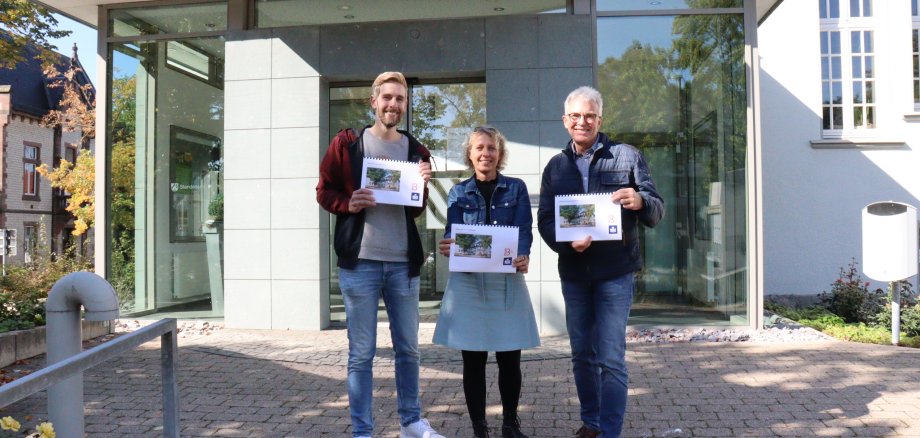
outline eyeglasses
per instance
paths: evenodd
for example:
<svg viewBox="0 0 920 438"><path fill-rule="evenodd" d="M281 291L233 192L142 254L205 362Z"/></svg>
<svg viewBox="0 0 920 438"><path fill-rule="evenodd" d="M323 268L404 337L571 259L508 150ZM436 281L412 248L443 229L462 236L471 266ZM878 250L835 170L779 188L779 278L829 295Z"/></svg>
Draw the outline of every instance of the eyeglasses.
<svg viewBox="0 0 920 438"><path fill-rule="evenodd" d="M587 123L593 123L600 117L598 114L590 113L570 113L565 115L570 121L575 122L583 119Z"/></svg>

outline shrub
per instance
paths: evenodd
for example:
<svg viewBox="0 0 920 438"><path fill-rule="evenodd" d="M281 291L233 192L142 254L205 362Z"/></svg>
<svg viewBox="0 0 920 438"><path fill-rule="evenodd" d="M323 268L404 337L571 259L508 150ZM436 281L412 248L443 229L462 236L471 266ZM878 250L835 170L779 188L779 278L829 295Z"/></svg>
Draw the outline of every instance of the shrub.
<svg viewBox="0 0 920 438"><path fill-rule="evenodd" d="M817 329L815 330L823 331L830 327L837 327L846 325L845 321L840 316L824 312L826 313L811 318L806 318L795 320L802 324Z"/></svg>
<svg viewBox="0 0 920 438"><path fill-rule="evenodd" d="M881 327L871 327L860 323L840 326L833 326L825 328L823 332L834 337L845 340L854 342L869 343L887 345L891 345L891 331ZM899 345L913 347L915 348L920 347L920 337L911 337L906 335L902 332L899 339Z"/></svg>
<svg viewBox="0 0 920 438"><path fill-rule="evenodd" d="M45 324L45 310L44 305L51 288L56 281L68 273L92 269L92 264L89 260L82 261L78 258L68 257L62 257L40 250L36 250L31 262L23 265L17 265L7 266L7 275L0 279L0 324L0 332L25 329Z"/></svg>
<svg viewBox="0 0 920 438"><path fill-rule="evenodd" d="M878 313L884 308L886 295L882 289L868 290L869 282L864 282L857 268L857 262L853 259L847 269L841 268L839 276L832 285L831 292L822 292L819 296L824 307L832 313L841 317L848 323L872 323Z"/></svg>

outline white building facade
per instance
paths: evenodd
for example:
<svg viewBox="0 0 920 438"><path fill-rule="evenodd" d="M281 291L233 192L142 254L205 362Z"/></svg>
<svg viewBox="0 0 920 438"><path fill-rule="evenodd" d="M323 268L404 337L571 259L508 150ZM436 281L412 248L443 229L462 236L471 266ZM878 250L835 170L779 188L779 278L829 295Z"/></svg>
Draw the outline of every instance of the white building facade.
<svg viewBox="0 0 920 438"><path fill-rule="evenodd" d="M918 30L920 26L916 0L879 0L843 1L783 1L759 28L763 169L764 287L765 294L816 294L826 289L853 260L862 264L862 209L868 204L881 201L896 201L920 207L920 80L918 54Z"/></svg>

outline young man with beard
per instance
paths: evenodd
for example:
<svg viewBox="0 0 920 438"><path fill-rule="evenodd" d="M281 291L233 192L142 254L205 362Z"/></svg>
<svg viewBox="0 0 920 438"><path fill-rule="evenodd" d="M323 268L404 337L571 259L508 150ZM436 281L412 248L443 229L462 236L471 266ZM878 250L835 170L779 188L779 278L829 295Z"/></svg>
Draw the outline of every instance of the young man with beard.
<svg viewBox="0 0 920 438"><path fill-rule="evenodd" d="M332 141L320 167L317 200L324 209L336 215L334 246L338 258L339 280L346 312L349 348L347 385L353 437L371 437L374 429L372 401L374 387L372 366L376 351L377 318L378 300L384 298L395 357L395 378L401 438L441 438L421 416L419 396L419 358L418 339L419 317L419 275L424 259L420 237L414 219L424 212L428 194L427 183L431 176L430 152L407 132L396 129L407 109L407 82L400 72L384 72L373 83L371 102L376 122L357 133L350 129L340 131ZM364 157L384 158L419 163L419 171L426 184L422 208L376 204L372 190L359 188Z"/></svg>

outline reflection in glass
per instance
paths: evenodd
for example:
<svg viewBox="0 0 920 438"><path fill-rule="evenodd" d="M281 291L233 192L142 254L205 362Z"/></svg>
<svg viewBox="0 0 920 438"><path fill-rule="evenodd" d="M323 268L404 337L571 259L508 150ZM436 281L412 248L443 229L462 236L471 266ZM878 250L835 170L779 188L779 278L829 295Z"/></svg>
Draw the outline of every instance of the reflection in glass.
<svg viewBox="0 0 920 438"><path fill-rule="evenodd" d="M744 34L742 14L598 18L598 84L606 102L618 103L605 106L602 131L643 150L669 213L655 229L642 229L642 249L645 265L638 282L638 292L631 316L632 324L747 324L746 196L746 81L744 61ZM623 28L636 30L624 38Z"/></svg>
<svg viewBox="0 0 920 438"><path fill-rule="evenodd" d="M729 8L739 8L743 7L743 0L660 0L656 1L642 0L597 0L597 10L600 12L607 12L641 10L649 10L688 9Z"/></svg>
<svg viewBox="0 0 920 438"><path fill-rule="evenodd" d="M176 33L189 33L219 31L225 31L227 27L227 6L226 2L201 4L154 7L146 7L127 9L113 9L109 11L109 36L122 37Z"/></svg>
<svg viewBox="0 0 920 438"><path fill-rule="evenodd" d="M447 263L436 256L437 242L444 234L447 195L452 185L467 176L462 149L462 142L473 127L486 123L486 88L484 83L455 83L445 84L411 85L409 92L409 117L403 120L415 137L431 151L434 174L429 184L428 208L425 214L416 219L426 260L421 272L420 285L420 312L423 318L433 321L437 314L447 277ZM370 87L332 87L330 91L330 113L329 124L330 140L339 130L347 128L359 128L374 122L374 116L369 104ZM332 245L335 216L330 214L330 317L332 321L344 321L345 316L341 293L338 284L337 260ZM378 315L378 319L385 320L387 314L381 311Z"/></svg>
<svg viewBox="0 0 920 438"><path fill-rule="evenodd" d="M220 37L167 41L143 41L109 44L110 99L109 152L111 173L108 186L110 241L107 277L118 293L125 315L182 310L182 317L220 317L223 309L222 261L223 209L222 192L223 83L215 84L170 65L170 54L177 46L199 54L208 62L196 65L216 80L223 77L224 41Z"/></svg>
<svg viewBox="0 0 920 438"><path fill-rule="evenodd" d="M503 0L500 4L495 1L457 1L403 0L396 4L374 0L351 0L346 3L333 2L322 0L256 0L255 5L256 27L261 28L324 24L378 22L390 21L442 19L544 13L566 13L566 0Z"/></svg>

